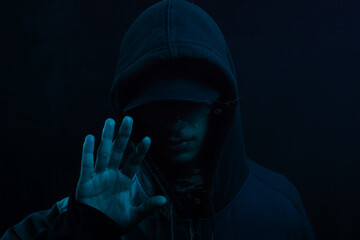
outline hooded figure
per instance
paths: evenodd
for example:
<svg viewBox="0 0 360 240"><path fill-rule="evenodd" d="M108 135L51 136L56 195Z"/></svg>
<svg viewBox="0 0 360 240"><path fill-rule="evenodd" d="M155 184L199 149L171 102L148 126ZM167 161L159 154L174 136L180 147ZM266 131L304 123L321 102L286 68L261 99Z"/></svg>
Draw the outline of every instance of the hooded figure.
<svg viewBox="0 0 360 240"><path fill-rule="evenodd" d="M211 17L202 9L194 4L184 0L164 0L153 5L142 13L130 27L123 38L114 81L111 90L111 103L119 121L127 115L134 117L134 128L131 139L127 147L127 154L134 150L135 143L147 133L152 133L140 128L141 123L146 117L137 114L137 109L146 108L149 104L169 101L208 104L211 110L206 134L201 150L197 156L197 164L192 168L181 168L160 160L162 144L154 142L132 181L131 200L134 205L138 205L158 193L169 199L166 205L143 220L128 233L119 233L116 224L99 211L87 207L75 200L74 194L58 202L49 210L33 213L21 222L8 230L2 239L174 239L314 239L312 229L296 188L283 176L266 169L247 158L245 148L240 109L237 78L231 55L220 29ZM150 112L149 117L162 119L157 114ZM180 177L170 177L178 172ZM82 219L80 231L78 219Z"/></svg>

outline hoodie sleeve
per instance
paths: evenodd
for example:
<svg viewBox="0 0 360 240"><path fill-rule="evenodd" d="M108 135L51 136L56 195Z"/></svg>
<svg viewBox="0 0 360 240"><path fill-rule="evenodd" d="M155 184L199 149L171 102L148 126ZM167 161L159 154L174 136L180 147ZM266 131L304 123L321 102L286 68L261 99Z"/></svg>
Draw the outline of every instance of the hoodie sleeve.
<svg viewBox="0 0 360 240"><path fill-rule="evenodd" d="M91 240L100 239L119 239L122 234L118 226L114 221L98 210L75 200L75 190L69 197L62 200L53 205L50 209L36 212L31 214L19 223L8 229L2 237L1 240L27 239L45 240L80 239L87 239Z"/></svg>

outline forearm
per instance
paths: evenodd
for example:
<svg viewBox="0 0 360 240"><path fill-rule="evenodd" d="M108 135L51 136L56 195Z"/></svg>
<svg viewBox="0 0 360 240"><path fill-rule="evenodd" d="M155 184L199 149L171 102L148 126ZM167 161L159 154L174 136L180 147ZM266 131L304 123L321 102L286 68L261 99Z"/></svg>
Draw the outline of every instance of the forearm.
<svg viewBox="0 0 360 240"><path fill-rule="evenodd" d="M28 239L45 240L53 240L74 239L75 240L86 239L94 240L99 239L120 239L121 233L116 223L104 214L96 209L81 203L75 200L74 191L73 191L66 206L64 206L64 211L59 211L58 205L56 203L51 209L33 213L28 216L22 221L7 230L0 240Z"/></svg>

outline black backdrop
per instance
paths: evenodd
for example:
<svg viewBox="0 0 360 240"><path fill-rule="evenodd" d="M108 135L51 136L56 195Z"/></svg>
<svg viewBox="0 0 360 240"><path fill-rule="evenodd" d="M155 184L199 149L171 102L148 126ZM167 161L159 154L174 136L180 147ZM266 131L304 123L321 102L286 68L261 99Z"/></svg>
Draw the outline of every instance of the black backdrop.
<svg viewBox="0 0 360 240"><path fill-rule="evenodd" d="M206 10L215 20L222 30L232 53L238 74L241 94L246 146L250 158L263 165L288 177L298 188L318 239L360 239L359 182L360 158L359 79L360 2L353 0L292 1L236 0L221 1L211 0L199 0L194 2ZM97 146L105 119L114 116L110 107L109 92L122 36L133 20L145 9L156 1L145 0L127 1L104 0L70 1L21 1L1 2L1 26L1 153L0 184L1 200L0 234L32 212L49 208L56 201L67 196L75 185L78 177L83 139L89 133L95 135Z"/></svg>

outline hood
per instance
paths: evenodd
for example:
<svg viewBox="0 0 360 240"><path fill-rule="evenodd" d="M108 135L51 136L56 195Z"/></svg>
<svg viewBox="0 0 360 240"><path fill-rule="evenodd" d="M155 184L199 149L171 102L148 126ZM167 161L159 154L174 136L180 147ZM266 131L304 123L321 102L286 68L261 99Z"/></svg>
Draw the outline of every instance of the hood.
<svg viewBox="0 0 360 240"><path fill-rule="evenodd" d="M125 115L124 108L131 99L134 92L139 84L145 84L152 79L146 77L149 72L165 68L178 74L198 74L202 76L203 81L219 89L220 95L215 104L217 113L211 121L214 127L210 130L207 145L203 150L209 160L209 190L214 206L215 212L220 211L232 200L241 187L246 177L248 171L241 118L237 78L232 58L225 40L221 31L213 19L200 7L190 2L183 0L167 0L156 3L147 9L134 21L125 34L122 40L114 81L110 93L112 107L119 122Z"/></svg>

